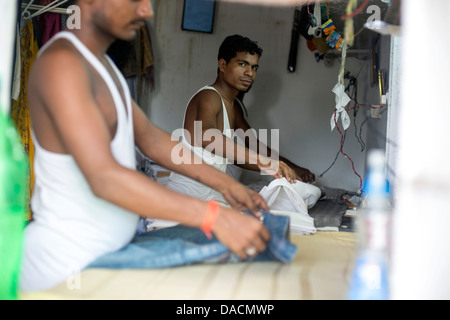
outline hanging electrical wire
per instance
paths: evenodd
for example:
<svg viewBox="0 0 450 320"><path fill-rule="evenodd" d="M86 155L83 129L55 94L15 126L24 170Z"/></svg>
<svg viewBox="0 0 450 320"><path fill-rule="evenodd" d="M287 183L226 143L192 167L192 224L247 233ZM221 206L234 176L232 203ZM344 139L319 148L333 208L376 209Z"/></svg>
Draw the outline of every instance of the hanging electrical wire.
<svg viewBox="0 0 450 320"><path fill-rule="evenodd" d="M348 14L341 16L342 21L343 20L354 17L361 13L367 6L369 2L369 0L365 0L356 10Z"/></svg>
<svg viewBox="0 0 450 320"><path fill-rule="evenodd" d="M358 177L360 186L358 191L362 191L363 183L361 175L356 171L355 165L353 159L343 150L346 139L346 131L342 132L338 125L336 118L336 110L334 113L334 119L336 128L341 136L339 149L333 161L329 167L323 172L317 176L316 180L324 176L334 165L338 159L339 155L343 155L347 159L350 161L354 174ZM386 106L375 106L364 104L355 104L355 107L346 108L346 111L350 111L364 107L374 109L380 109ZM362 126L368 121L369 117L366 117L366 118L361 125L360 130L361 133Z"/></svg>

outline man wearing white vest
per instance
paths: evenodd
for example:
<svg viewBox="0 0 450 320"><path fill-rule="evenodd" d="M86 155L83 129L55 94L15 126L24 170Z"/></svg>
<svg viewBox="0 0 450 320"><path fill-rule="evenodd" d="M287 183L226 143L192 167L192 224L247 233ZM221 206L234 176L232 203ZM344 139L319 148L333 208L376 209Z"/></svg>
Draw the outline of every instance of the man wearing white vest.
<svg viewBox="0 0 450 320"><path fill-rule="evenodd" d="M43 290L59 284L74 272L78 272L101 256L121 249L131 241L135 233L139 216L173 220L190 227L200 228L208 235L212 234L242 260L265 250L270 234L263 224L252 216L241 214L241 210L247 209L257 216L268 207L261 196L236 182L230 177L209 165L175 165L171 158L171 151L176 145L167 133L153 125L131 98L124 78L105 53L115 39L131 40L146 21L153 16L150 1L75 0L74 4L80 7L81 16L80 28L61 32L42 48L29 78L29 97L34 141L36 145L35 162L35 188L32 200L33 220L26 228L21 290L26 291ZM168 189L135 170L135 145L147 156L168 169L190 177L220 192L232 208L219 207L214 204L180 194ZM188 151L183 154L194 163L194 154Z"/></svg>
<svg viewBox="0 0 450 320"><path fill-rule="evenodd" d="M263 52L257 42L238 34L226 37L219 48L217 76L215 82L198 90L188 102L182 124L181 142L191 149L202 158L204 162L225 173L229 164L235 164L239 167L268 174L276 178L284 178L291 183L296 183L298 180L308 182L315 176L308 170L280 160L279 156L268 147L260 148L260 140L256 141L257 150L236 142L234 138L239 138L238 132L248 135L248 131L251 129L244 116L238 96L244 92L248 91L254 83L259 66L259 60ZM168 187L176 191L205 200L214 199L227 204L221 195L214 190L190 178L178 173L171 173L168 183ZM210 136L214 136L215 140L211 142Z"/></svg>

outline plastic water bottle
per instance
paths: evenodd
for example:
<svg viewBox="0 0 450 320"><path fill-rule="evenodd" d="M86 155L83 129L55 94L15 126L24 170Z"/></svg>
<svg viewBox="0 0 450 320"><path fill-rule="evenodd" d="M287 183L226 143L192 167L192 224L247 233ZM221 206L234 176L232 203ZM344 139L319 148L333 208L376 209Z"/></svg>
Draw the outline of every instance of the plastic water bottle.
<svg viewBox="0 0 450 320"><path fill-rule="evenodd" d="M349 291L349 300L388 300L390 288L389 283L389 236L391 212L389 186L385 174L385 159L384 152L379 150L374 150L369 153L368 162L369 167L366 185L367 198L365 207L362 211L359 223L359 253L355 263Z"/></svg>
<svg viewBox="0 0 450 320"><path fill-rule="evenodd" d="M16 130L11 121L9 115L6 115L0 108L0 300L16 300L18 297L18 289L20 268L22 256L23 230L24 230L26 214L26 170L27 160Z"/></svg>

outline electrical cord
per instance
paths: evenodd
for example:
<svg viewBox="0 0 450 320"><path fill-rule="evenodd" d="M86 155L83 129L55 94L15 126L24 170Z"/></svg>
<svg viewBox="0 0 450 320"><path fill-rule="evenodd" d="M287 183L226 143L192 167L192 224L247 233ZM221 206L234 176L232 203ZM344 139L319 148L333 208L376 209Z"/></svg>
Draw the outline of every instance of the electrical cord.
<svg viewBox="0 0 450 320"><path fill-rule="evenodd" d="M355 165L353 160L348 154L344 152L343 148L345 143L346 137L346 131L343 133L339 126L337 122L336 116L336 112L335 110L334 115L335 128L336 127L341 137L340 146L335 158L329 167L323 172L317 176L316 180L324 176L334 165L338 159L339 155L343 155L347 159L350 161L354 174L358 177L360 184L360 192L363 186L362 179L361 175L356 171ZM374 109L380 109L385 106L376 106L359 104L355 104L355 106L351 108L346 108L345 111L351 111L357 109L361 107L366 107ZM360 127L360 138L361 136L362 126L368 121L369 117L367 116L365 120L362 123ZM379 131L376 132L380 135L383 136ZM362 137L361 140L362 142Z"/></svg>

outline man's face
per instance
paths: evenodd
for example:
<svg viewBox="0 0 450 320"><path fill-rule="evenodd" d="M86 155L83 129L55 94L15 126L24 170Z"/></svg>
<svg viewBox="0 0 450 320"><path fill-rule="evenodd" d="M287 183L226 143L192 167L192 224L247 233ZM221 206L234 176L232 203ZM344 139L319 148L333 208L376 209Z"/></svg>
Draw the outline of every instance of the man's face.
<svg viewBox="0 0 450 320"><path fill-rule="evenodd" d="M93 17L93 20L97 27L103 32L111 35L115 38L123 40L130 40L135 37L138 29L145 25L145 20L151 19L153 16L153 11L150 0L105 0L96 2L98 6L96 12Z"/></svg>
<svg viewBox="0 0 450 320"><path fill-rule="evenodd" d="M221 71L223 71L224 80L231 86L240 91L246 91L250 88L253 83L255 79L258 68L259 56L256 54L250 54L246 52L238 52L236 56L229 61L228 64L222 59L219 67Z"/></svg>

